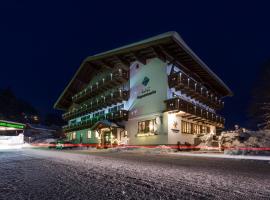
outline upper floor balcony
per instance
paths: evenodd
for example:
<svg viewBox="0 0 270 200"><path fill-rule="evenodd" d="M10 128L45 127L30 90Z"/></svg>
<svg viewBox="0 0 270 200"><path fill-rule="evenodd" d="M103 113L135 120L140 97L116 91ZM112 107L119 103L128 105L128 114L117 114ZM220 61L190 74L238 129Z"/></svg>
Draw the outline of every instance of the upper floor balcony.
<svg viewBox="0 0 270 200"><path fill-rule="evenodd" d="M94 112L101 109L120 103L129 99L129 91L127 90L122 90L120 89L104 96L100 96L100 97L95 99L91 99L86 103L80 107L72 111L67 112L62 115L62 118L65 120L73 119L74 118L84 115L88 113Z"/></svg>
<svg viewBox="0 0 270 200"><path fill-rule="evenodd" d="M220 109L224 107L224 102L222 102L220 98L211 91L202 85L202 84L195 81L192 78L185 74L181 72L177 72L172 74L168 76L168 83L170 88L175 88L176 91L180 91L184 93L192 98L194 98L207 105L215 109Z"/></svg>
<svg viewBox="0 0 270 200"><path fill-rule="evenodd" d="M117 86L118 86L128 81L129 79L129 71L119 68L118 70L113 72L97 81L97 82L93 84L88 86L84 89L72 97L72 101L76 103L80 103L94 96L98 95L98 94Z"/></svg>
<svg viewBox="0 0 270 200"><path fill-rule="evenodd" d="M225 123L225 119L222 117L216 114L206 110L189 102L184 100L180 98L173 98L165 101L166 105L166 111L175 111L179 112L180 111L184 112L182 117L186 117L195 121L204 123L208 123L217 126L215 127L223 128Z"/></svg>
<svg viewBox="0 0 270 200"><path fill-rule="evenodd" d="M97 122L103 120L107 120L115 122L126 121L128 120L128 111L126 110L120 110L110 113L108 113L104 115L99 116L88 119L89 120L82 121L79 123L63 126L63 131L65 132L69 132L73 131L80 130L93 127Z"/></svg>

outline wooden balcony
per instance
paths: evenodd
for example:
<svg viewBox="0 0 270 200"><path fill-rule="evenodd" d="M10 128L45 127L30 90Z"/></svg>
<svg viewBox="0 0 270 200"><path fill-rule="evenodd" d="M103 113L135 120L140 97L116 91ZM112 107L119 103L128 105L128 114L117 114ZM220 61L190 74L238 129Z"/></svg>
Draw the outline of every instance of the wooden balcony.
<svg viewBox="0 0 270 200"><path fill-rule="evenodd" d="M69 132L83 129L90 128L96 123L99 121L104 120L112 121L114 122L127 121L128 119L128 111L126 110L120 110L110 113L105 114L107 115L103 115L96 117L88 119L90 120L83 121L77 124L63 126L63 131L65 132Z"/></svg>
<svg viewBox="0 0 270 200"><path fill-rule="evenodd" d="M110 121L128 121L128 111L126 110L118 110L118 111L106 114L106 119Z"/></svg>
<svg viewBox="0 0 270 200"><path fill-rule="evenodd" d="M193 120L198 122L207 123L213 125L217 126L215 127L223 128L225 123L225 119L222 117L193 104L189 102L179 98L172 98L174 99L169 99L165 101L166 105L166 111L175 111L177 112L181 111L185 113L182 114L182 116Z"/></svg>
<svg viewBox="0 0 270 200"><path fill-rule="evenodd" d="M129 79L129 71L127 71L123 69L120 69L108 75L95 83L96 84L90 85L83 90L72 97L72 101L76 103L80 103L86 100L103 92L107 90L120 85L128 81Z"/></svg>
<svg viewBox="0 0 270 200"><path fill-rule="evenodd" d="M179 73L175 73L168 76L168 81L170 89L171 88L175 88L176 91L180 91L184 93L192 98L196 99L201 102L215 109L220 109L224 107L224 102L222 102L220 98L211 91L205 88L202 84L195 81L184 73L178 72Z"/></svg>
<svg viewBox="0 0 270 200"><path fill-rule="evenodd" d="M68 112L62 115L62 118L65 120L70 120L70 119L78 117L91 112L94 112L101 109L120 103L129 99L129 91L125 90L118 90L114 92L105 96L100 97L94 100L94 99L85 104L80 108L77 109L73 111Z"/></svg>

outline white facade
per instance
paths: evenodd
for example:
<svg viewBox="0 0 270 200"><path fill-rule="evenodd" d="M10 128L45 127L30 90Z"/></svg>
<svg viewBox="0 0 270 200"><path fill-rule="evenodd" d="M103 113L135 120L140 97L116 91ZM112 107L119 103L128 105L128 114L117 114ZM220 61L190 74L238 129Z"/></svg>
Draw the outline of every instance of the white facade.
<svg viewBox="0 0 270 200"><path fill-rule="evenodd" d="M147 65L136 62L131 65L130 72L130 99L125 103L125 107L129 112L129 120L125 123L125 127L129 140L129 145L149 145L170 144L185 143L194 144L194 139L197 135L182 133L181 130L181 122L182 118L180 113L171 113L165 112L166 106L164 101L172 97L172 89L169 89L168 82L168 68L171 68L166 63L157 58L147 60ZM140 133L139 123L149 120L153 121L151 129L153 130L148 133ZM195 100L182 95L181 97L193 103ZM210 125L211 132L215 132L215 127ZM189 122L198 124L190 120L187 121ZM144 80L146 84L143 84Z"/></svg>

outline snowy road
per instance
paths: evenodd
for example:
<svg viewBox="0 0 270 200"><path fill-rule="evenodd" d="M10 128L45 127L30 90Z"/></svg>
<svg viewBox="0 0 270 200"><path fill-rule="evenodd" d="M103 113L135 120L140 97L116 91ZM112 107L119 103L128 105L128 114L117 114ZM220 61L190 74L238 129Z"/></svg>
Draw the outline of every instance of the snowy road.
<svg viewBox="0 0 270 200"><path fill-rule="evenodd" d="M247 199L270 199L270 165L269 161L239 160L212 158L204 158L187 156L163 155L151 155L136 153L99 153L86 155L56 151L36 150L21 150L16 151L10 151L0 152L0 199L39 199L37 200L46 199Z"/></svg>

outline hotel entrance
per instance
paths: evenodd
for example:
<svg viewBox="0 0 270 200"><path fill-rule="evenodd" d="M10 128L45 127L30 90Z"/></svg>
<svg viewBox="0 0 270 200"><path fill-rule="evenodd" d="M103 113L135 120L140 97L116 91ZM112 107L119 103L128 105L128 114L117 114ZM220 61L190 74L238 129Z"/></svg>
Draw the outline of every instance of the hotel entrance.
<svg viewBox="0 0 270 200"><path fill-rule="evenodd" d="M110 130L103 130L101 129L100 143L101 147L106 148L111 147L112 143L112 131Z"/></svg>
<svg viewBox="0 0 270 200"><path fill-rule="evenodd" d="M95 130L98 134L98 140L99 138L98 147L101 148L109 148L118 146L120 142L120 132L123 128L114 123L106 121L100 121L95 124L92 129Z"/></svg>
<svg viewBox="0 0 270 200"><path fill-rule="evenodd" d="M100 129L100 147L102 148L106 148L115 147L120 144L119 143L117 132L117 128L104 128Z"/></svg>

